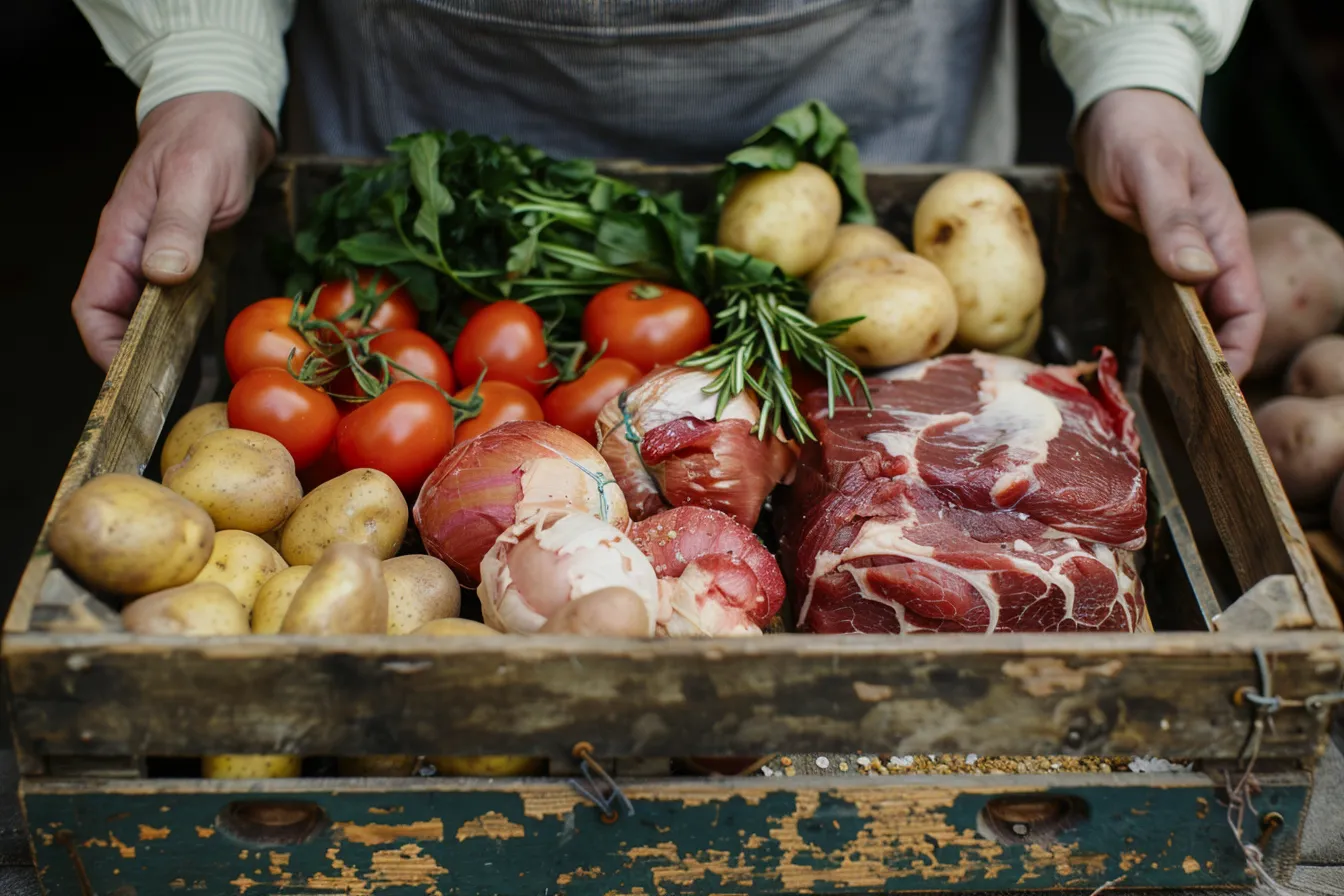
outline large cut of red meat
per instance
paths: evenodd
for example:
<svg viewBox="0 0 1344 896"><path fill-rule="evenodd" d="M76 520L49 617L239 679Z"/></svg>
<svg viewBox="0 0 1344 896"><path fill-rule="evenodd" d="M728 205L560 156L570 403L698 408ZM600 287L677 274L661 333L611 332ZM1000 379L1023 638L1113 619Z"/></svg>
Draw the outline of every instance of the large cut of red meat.
<svg viewBox="0 0 1344 896"><path fill-rule="evenodd" d="M803 409L819 440L806 444L780 514L782 566L795 592L801 629L825 633L1069 631L1133 631L1143 615L1143 601L1132 554L1145 543L1146 483L1133 416L1116 378L1116 357L1104 349L1096 363L1046 367L1006 357L977 353L944 356L869 378L873 409L860 399L827 415L824 391L808 395Z"/></svg>

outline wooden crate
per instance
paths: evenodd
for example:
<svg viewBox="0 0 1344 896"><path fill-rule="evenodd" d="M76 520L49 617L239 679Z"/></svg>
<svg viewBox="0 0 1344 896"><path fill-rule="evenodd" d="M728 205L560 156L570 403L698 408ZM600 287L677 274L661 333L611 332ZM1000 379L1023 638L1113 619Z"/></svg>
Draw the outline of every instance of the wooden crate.
<svg viewBox="0 0 1344 896"><path fill-rule="evenodd" d="M1137 237L1103 218L1076 177L1048 168L1005 171L1028 202L1048 266L1047 329L1039 348L1046 360L1074 360L1104 342L1122 354L1129 395L1139 413L1153 509L1143 571L1155 631L1130 636L1075 634L876 636L775 635L754 639L628 643L566 637L439 640L389 637L153 638L125 634L111 611L62 572L39 541L6 621L3 656L34 854L48 892L156 896L179 893L600 894L1091 890L1119 878L1119 889L1248 885L1253 878L1227 819L1227 784L1253 739L1260 819L1245 828L1279 878L1293 867L1315 759L1327 734L1329 706L1308 699L1340 690L1344 661L1339 617L1194 294L1162 278ZM194 281L176 289L147 288L53 505L93 474L150 469L165 422L224 388L216 352L228 311L280 288L262 263L265 238L282 234L338 169L333 160L287 159L266 174L247 218ZM1193 770L1167 774L1105 773L889 776L651 777L630 757L731 756L859 749L897 754L1156 756L1194 761ZM386 754L524 754L551 758L550 779L306 777L281 781L222 782L151 774L176 767L169 759L224 752L287 753L316 757ZM612 823L568 782L576 742L612 758L630 806ZM905 238L915 201L940 169L873 171L869 191L885 222ZM628 176L704 194L704 172L616 167ZM1249 691L1284 698L1272 719L1243 697Z"/></svg>

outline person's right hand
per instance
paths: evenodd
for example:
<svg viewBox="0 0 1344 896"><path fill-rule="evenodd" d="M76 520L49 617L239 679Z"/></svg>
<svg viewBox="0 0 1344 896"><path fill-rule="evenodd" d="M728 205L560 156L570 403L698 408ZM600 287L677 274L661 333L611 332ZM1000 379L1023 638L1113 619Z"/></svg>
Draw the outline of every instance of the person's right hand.
<svg viewBox="0 0 1344 896"><path fill-rule="evenodd" d="M216 92L185 95L153 108L141 125L139 142L102 213L92 251L72 303L72 312L89 356L106 370L118 349L146 278L160 285L174 285L189 279L200 265L206 233L230 226L242 216L250 201L256 176L271 161L276 143L255 107L236 94Z"/></svg>

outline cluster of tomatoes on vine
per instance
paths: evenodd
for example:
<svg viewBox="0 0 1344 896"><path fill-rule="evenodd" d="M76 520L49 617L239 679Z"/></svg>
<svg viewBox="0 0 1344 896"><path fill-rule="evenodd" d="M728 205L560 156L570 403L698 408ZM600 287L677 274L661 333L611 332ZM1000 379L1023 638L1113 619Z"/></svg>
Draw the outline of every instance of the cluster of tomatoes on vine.
<svg viewBox="0 0 1344 896"><path fill-rule="evenodd" d="M508 300L473 304L450 352L419 327L421 314L408 292L386 273L364 269L356 279L325 282L307 299L267 298L245 307L231 322L225 337L225 363L233 385L227 404L230 426L269 434L288 448L307 489L350 469L371 467L384 472L412 495L451 447L509 420L546 420L595 442L595 419L604 404L658 365L677 362L711 343L711 317L703 304L688 292L636 280L604 288L586 304L581 323L583 342L561 356L547 343L545 322L529 304Z"/></svg>

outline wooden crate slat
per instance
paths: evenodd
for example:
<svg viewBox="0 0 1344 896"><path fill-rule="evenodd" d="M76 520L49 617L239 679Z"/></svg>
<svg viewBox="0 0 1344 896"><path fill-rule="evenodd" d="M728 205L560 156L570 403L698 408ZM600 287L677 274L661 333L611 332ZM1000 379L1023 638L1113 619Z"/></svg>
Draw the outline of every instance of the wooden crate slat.
<svg viewBox="0 0 1344 896"><path fill-rule="evenodd" d="M321 780L270 782L264 794L245 783L204 782L34 784L24 794L48 893L80 893L73 855L98 894L132 881L138 892L366 892L594 896L613 893L858 893L963 890L1090 892L1118 877L1129 887L1203 887L1252 882L1212 780L1199 774L952 777L624 782L635 813L603 825L597 809L562 782L425 780L416 782ZM1265 775L1255 804L1261 813L1277 811L1286 821L1266 847L1266 864L1281 880L1289 871L1307 796L1306 774ZM1067 822L1032 844L989 830L984 815L991 800L1023 795L1068 801ZM296 821L269 840L257 839L255 801L270 801ZM272 842L291 830L295 838L312 829L306 842Z"/></svg>
<svg viewBox="0 0 1344 896"><path fill-rule="evenodd" d="M43 754L190 756L222 751L361 755L390 753L567 755L577 741L590 741L599 756L754 755L789 750L1046 755L1152 754L1172 757L1235 758L1242 750L1252 716L1231 701L1238 688L1260 686L1253 650L1260 647L1271 660L1276 694L1296 700L1339 689L1344 646L1335 634L1290 632L1244 635L1198 633L1115 636L1111 634L882 636L783 635L709 643L691 641L619 642L563 636L456 639L364 637L136 638L102 635L12 635L6 647L15 735L25 750ZM1285 708L1260 747L1264 757L1310 757L1325 735L1322 717Z"/></svg>

